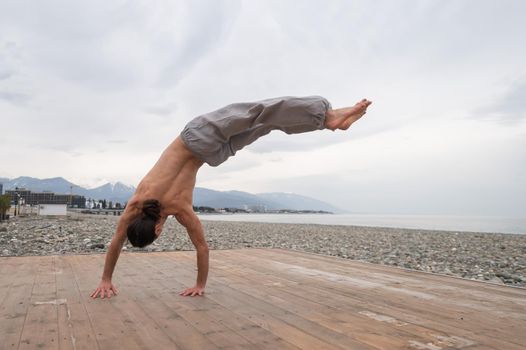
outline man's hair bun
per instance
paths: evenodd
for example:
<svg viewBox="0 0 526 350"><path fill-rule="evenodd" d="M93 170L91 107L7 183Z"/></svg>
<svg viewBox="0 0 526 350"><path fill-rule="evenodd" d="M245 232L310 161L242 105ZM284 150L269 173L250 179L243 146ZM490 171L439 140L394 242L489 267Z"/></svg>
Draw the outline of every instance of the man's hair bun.
<svg viewBox="0 0 526 350"><path fill-rule="evenodd" d="M142 212L144 217L150 219L154 221L156 221L160 219L160 214L161 206L159 201L154 199L152 199L144 201L142 208Z"/></svg>

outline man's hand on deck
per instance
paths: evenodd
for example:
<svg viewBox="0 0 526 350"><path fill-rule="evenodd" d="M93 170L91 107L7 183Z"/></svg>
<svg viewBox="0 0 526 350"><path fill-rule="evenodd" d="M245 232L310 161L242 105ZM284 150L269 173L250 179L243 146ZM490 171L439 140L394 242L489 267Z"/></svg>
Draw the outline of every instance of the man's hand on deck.
<svg viewBox="0 0 526 350"><path fill-rule="evenodd" d="M107 298L111 298L111 295L117 295L118 291L116 287L110 282L112 281L102 280L97 288L91 295L92 298L97 298L99 294L101 299L104 299L107 295Z"/></svg>
<svg viewBox="0 0 526 350"><path fill-rule="evenodd" d="M199 296L203 295L204 291L204 287L194 286L195 287L185 289L184 291L180 292L180 295L185 296L192 296L199 295Z"/></svg>

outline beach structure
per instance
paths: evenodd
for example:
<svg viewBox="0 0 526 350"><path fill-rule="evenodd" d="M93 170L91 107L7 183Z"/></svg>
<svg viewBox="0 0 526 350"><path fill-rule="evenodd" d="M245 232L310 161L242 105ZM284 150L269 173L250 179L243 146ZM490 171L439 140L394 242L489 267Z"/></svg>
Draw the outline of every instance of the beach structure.
<svg viewBox="0 0 526 350"><path fill-rule="evenodd" d="M38 205L38 215L47 216L63 216L67 215L67 205L65 204L42 204Z"/></svg>
<svg viewBox="0 0 526 350"><path fill-rule="evenodd" d="M526 341L526 289L506 286L308 253L279 249L234 249L210 251L212 267L206 292L203 296L181 297L178 292L194 281L195 252L121 253L123 262L113 277L121 292L110 299L93 299L88 297L98 280L104 257L100 254L88 255L0 257L0 348L77 349L362 349L407 349L411 350L490 349L522 350Z"/></svg>

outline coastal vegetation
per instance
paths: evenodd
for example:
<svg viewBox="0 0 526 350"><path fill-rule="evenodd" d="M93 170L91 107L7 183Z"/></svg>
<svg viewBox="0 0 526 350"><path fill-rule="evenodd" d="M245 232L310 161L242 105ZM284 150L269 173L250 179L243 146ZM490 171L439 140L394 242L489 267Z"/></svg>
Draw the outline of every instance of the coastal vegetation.
<svg viewBox="0 0 526 350"><path fill-rule="evenodd" d="M6 217L6 213L11 207L10 200L11 202L11 198L9 195L3 194L5 195L0 195L0 221L3 221Z"/></svg>

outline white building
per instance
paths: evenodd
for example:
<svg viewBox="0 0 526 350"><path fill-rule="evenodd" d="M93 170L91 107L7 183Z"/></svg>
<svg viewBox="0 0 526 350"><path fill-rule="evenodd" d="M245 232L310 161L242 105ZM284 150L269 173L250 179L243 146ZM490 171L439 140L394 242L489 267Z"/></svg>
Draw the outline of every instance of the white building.
<svg viewBox="0 0 526 350"><path fill-rule="evenodd" d="M50 215L63 216L67 215L67 204L39 204L38 214L41 215L45 216Z"/></svg>

